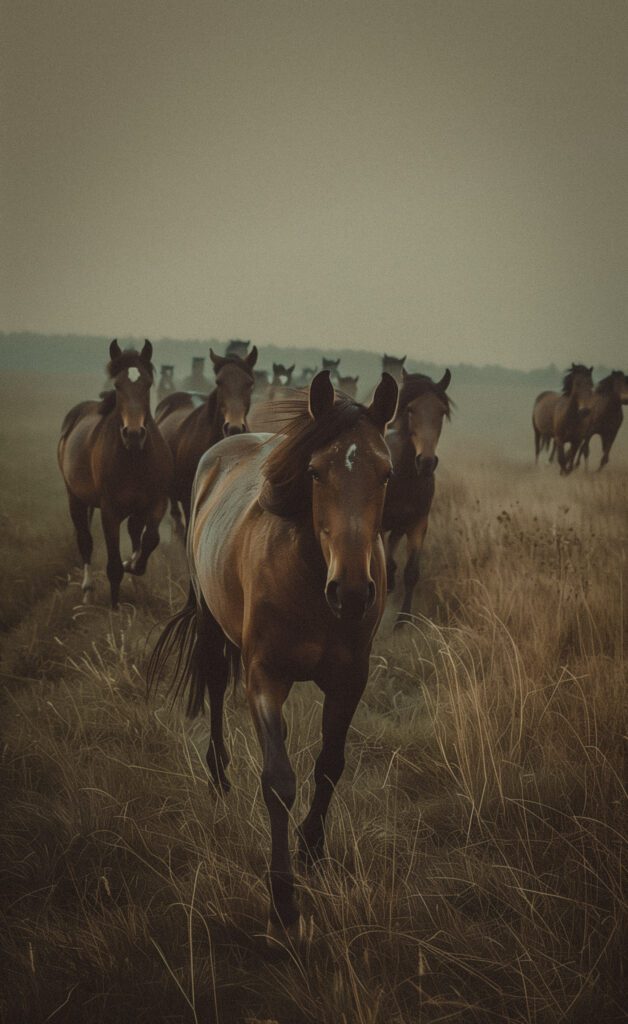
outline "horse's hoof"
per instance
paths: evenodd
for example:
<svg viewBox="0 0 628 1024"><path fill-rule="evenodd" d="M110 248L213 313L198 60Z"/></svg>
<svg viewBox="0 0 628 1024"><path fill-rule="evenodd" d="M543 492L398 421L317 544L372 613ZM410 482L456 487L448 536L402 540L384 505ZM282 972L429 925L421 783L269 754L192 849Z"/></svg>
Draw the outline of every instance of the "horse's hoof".
<svg viewBox="0 0 628 1024"><path fill-rule="evenodd" d="M297 918L291 925L285 926L279 922L270 918L268 920L266 932L266 942L268 947L276 950L280 947L285 948L293 948L303 946L307 939L307 932L304 921L300 913Z"/></svg>

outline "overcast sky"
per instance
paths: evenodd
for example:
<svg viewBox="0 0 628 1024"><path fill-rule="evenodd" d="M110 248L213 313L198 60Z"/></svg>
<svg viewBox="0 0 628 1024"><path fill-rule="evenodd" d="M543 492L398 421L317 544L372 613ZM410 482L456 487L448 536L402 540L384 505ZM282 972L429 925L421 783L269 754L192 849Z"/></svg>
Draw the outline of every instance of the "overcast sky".
<svg viewBox="0 0 628 1024"><path fill-rule="evenodd" d="M624 0L459 0L355 2L316 0L4 0L1 30L3 77L3 209L1 329L157 337L249 337L260 343L358 347L444 362L494 362L523 367L582 360L627 368L628 180L628 3Z"/></svg>

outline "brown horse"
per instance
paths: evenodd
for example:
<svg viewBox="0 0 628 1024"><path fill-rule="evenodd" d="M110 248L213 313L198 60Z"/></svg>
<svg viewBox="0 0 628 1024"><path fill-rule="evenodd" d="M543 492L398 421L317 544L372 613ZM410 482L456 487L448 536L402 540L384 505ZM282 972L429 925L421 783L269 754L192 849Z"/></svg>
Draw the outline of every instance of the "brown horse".
<svg viewBox="0 0 628 1024"><path fill-rule="evenodd" d="M174 474L171 492L171 510L177 532L182 533L181 506L187 524L192 483L200 459L207 449L227 435L248 431L247 420L254 382L253 370L257 357L257 350L255 346L244 360L237 356L222 357L209 350L216 376L216 385L202 404L196 405L189 394L177 392L167 397L156 407L156 421L171 451L174 464Z"/></svg>
<svg viewBox="0 0 628 1024"><path fill-rule="evenodd" d="M188 714L200 714L207 693L211 715L211 737L207 760L213 782L224 791L230 787L225 773L229 760L222 733L223 700L231 666L243 667L247 697L263 754L262 789L270 818L272 842L268 936L281 939L298 929L299 914L295 901L288 833L289 814L295 798L296 782L286 749L286 728L282 708L295 681L314 680L324 693L322 748L315 766L315 790L311 808L299 830L301 858L307 863L323 853L325 818L335 785L343 772L346 735L368 677L370 647L385 606L385 565L380 523L391 465L383 434L396 406L397 386L390 376L383 378L368 409L334 393L328 373L323 371L312 380L308 397L292 402L293 418L284 435L247 435L222 441L202 458L195 481L188 544L191 584L188 606L168 624L153 653L147 676L151 686L173 651L183 670L174 681L188 688Z"/></svg>
<svg viewBox="0 0 628 1024"><path fill-rule="evenodd" d="M100 508L108 556L107 567L113 609L117 607L120 584L124 571L137 575L144 574L149 556L159 542L159 524L165 511L172 475L172 462L170 453L150 413L149 395L153 380L152 345L147 339L140 353L121 350L116 339L110 345L109 377L115 388L102 396L100 401L85 401L73 408L64 419L58 449L58 461L68 493L70 511L84 568L82 588L86 604L92 589L91 562L93 543L89 527L93 508ZM120 523L127 518L133 553L128 562L122 563L119 548Z"/></svg>
<svg viewBox="0 0 628 1024"><path fill-rule="evenodd" d="M573 363L563 378L562 394L554 405L553 416L553 434L561 475L567 475L573 468L574 458L582 439L583 418L589 410L592 400L592 367ZM565 444L571 445L569 451L565 452Z"/></svg>
<svg viewBox="0 0 628 1024"><path fill-rule="evenodd" d="M546 449L550 448L550 462L552 462L555 454L554 435L554 413L557 403L561 397L559 392L551 391L543 391L536 398L533 409L532 420L535 448L535 463L538 463L539 454Z"/></svg>
<svg viewBox="0 0 628 1024"><path fill-rule="evenodd" d="M623 420L622 405L628 404L628 379L622 371L614 371L598 383L593 393L590 409L582 423L582 432L583 438L578 454L576 465L578 466L583 455L587 466L589 453L590 439L596 434L600 436L602 447L602 457L599 468L600 470L608 463L610 451Z"/></svg>
<svg viewBox="0 0 628 1024"><path fill-rule="evenodd" d="M434 382L426 375L402 373L403 380L396 417L386 437L393 462L393 475L387 493L384 514L384 530L389 532L387 547L387 566L388 590L392 591L395 585L396 563L394 558L397 546L404 535L407 539L407 557L404 573L404 594L401 608L396 621L397 628L411 617L413 593L420 576L420 558L435 490L434 473L438 464L436 450L444 419L450 417L452 404L446 392L452 377L448 368L440 381Z"/></svg>
<svg viewBox="0 0 628 1024"><path fill-rule="evenodd" d="M385 353L382 359L382 372L388 372L398 383L402 383L403 377L403 373L405 370L405 364L407 356L401 357L390 356Z"/></svg>
<svg viewBox="0 0 628 1024"><path fill-rule="evenodd" d="M288 367L280 363L273 363L273 373L271 385L275 387L279 386L286 387L290 387L292 382L292 378L295 368L295 363Z"/></svg>
<svg viewBox="0 0 628 1024"><path fill-rule="evenodd" d="M339 371L340 357L334 360L334 359L323 357L322 360L322 370L329 370L332 380L338 381L340 376Z"/></svg>

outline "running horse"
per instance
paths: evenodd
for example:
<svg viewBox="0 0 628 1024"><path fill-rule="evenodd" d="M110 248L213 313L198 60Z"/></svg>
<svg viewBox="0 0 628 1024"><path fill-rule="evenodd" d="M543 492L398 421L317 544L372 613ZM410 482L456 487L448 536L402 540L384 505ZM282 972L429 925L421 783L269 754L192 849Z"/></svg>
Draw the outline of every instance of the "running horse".
<svg viewBox="0 0 628 1024"><path fill-rule="evenodd" d="M557 404L561 397L559 392L547 390L540 393L535 400L532 416L532 422L534 434L535 456L535 464L538 463L539 454L546 449L550 449L549 461L553 462L555 451L555 445L553 440L554 430L554 412Z"/></svg>
<svg viewBox="0 0 628 1024"><path fill-rule="evenodd" d="M82 586L84 603L88 603L92 589L91 560L93 545L90 526L93 509L100 508L107 551L107 571L113 609L118 606L120 584L124 571L136 575L144 574L149 556L159 543L159 525L166 509L172 474L172 462L169 450L151 416L149 397L153 381L152 346L147 339L140 353L132 350L122 351L115 339L109 347L110 359L107 369L114 388L103 394L100 401L85 401L74 407L64 418L58 449L58 461L68 494L70 512L84 569ZM120 556L119 541L120 525L126 517L133 550L131 558L123 563Z"/></svg>
<svg viewBox="0 0 628 1024"><path fill-rule="evenodd" d="M370 647L385 606L385 562L381 531L382 510L392 466L383 433L395 410L398 386L389 375L383 377L368 408L334 392L329 373L322 370L311 382L308 394L285 404L293 415L283 434L244 435L223 440L201 459L194 485L188 543L191 584L188 604L167 626L153 651L148 670L149 688L156 682L171 654L176 654L175 687L187 690L188 715L200 714L208 695L211 718L207 761L212 781L222 792L229 789L226 771L229 760L223 738L223 700L231 668L243 669L247 700L263 753L262 790L270 820L272 843L269 882L270 901L267 934L270 941L298 936L300 919L295 897L288 833L290 811L296 796L296 781L286 748L286 726L282 709L295 681L314 680L323 693L322 747L315 766L313 803L298 831L300 860L309 865L323 854L325 818L334 789L343 771L346 734L368 678Z"/></svg>
<svg viewBox="0 0 628 1024"><path fill-rule="evenodd" d="M561 475L567 475L573 468L575 456L582 440L583 423L592 403L592 367L573 363L563 378L562 394L553 407L553 434ZM564 451L567 444L571 445L569 451Z"/></svg>
<svg viewBox="0 0 628 1024"><path fill-rule="evenodd" d="M255 346L244 359L237 356L218 356L210 348L210 356L215 372L216 386L199 406L193 396L184 392L175 392L158 404L156 411L156 421L171 451L174 465L174 473L171 492L171 511L176 531L182 535L181 508L188 524L190 496L195 473L200 459L207 449L227 435L248 431L247 419L254 383L253 370L257 357L257 350Z"/></svg>
<svg viewBox="0 0 628 1024"><path fill-rule="evenodd" d="M593 392L591 406L582 423L583 438L578 454L576 465L579 465L581 459L584 455L585 467L588 463L590 440L595 434L599 435L602 443L602 456L599 467L600 471L608 462L610 451L623 420L622 405L628 404L628 379L622 371L612 371L609 375L600 381Z"/></svg>
<svg viewBox="0 0 628 1024"><path fill-rule="evenodd" d="M420 575L420 558L435 490L435 472L438 462L436 450L444 419L450 417L452 404L446 392L452 377L448 368L439 382L435 382L424 374L409 374L402 369L402 384L396 417L386 437L393 463L393 475L387 492L383 521L384 530L388 533L387 544L387 575L389 592L394 591L396 571L395 552L404 534L407 539L407 558L403 576L404 594L401 607L395 623L396 628L410 620L414 590Z"/></svg>

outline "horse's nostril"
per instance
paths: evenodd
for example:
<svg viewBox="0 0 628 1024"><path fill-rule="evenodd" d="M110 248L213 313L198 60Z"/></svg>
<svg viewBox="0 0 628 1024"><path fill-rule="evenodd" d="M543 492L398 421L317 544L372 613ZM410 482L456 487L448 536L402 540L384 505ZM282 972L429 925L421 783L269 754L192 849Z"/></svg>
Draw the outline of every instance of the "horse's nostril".
<svg viewBox="0 0 628 1024"><path fill-rule="evenodd" d="M332 580L327 584L326 591L326 598L330 607L335 614L339 614L342 606L340 591L340 582L337 580Z"/></svg>

